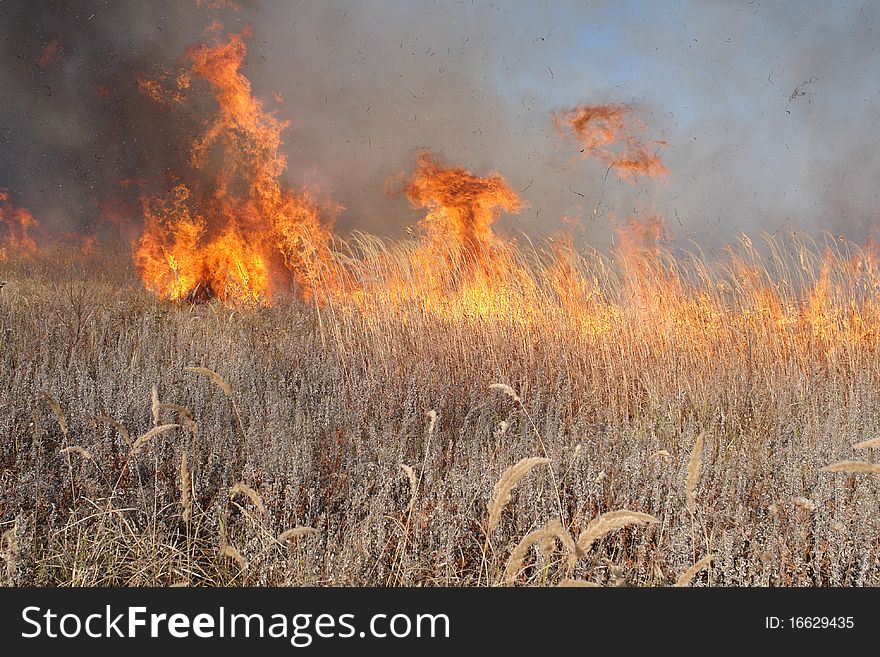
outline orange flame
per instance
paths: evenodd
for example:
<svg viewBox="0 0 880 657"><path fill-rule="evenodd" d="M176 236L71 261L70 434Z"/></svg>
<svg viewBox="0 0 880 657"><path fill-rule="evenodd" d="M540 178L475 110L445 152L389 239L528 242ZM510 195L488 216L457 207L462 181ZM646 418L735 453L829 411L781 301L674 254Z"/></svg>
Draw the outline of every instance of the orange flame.
<svg viewBox="0 0 880 657"><path fill-rule="evenodd" d="M8 190L0 188L0 261L4 261L13 255L33 254L37 249L37 244L28 231L38 228L38 222L28 210L13 205L9 200Z"/></svg>
<svg viewBox="0 0 880 657"><path fill-rule="evenodd" d="M517 213L525 206L499 173L493 173L481 179L463 168L445 168L438 165L426 150L420 153L416 171L403 189L413 208L425 208L430 211L419 223L426 236L426 249L443 257L449 265L471 270L475 267L488 267L501 242L491 228L502 211Z"/></svg>
<svg viewBox="0 0 880 657"><path fill-rule="evenodd" d="M552 113L553 124L560 135L566 136L566 128L582 145L584 158L596 157L608 165L622 181L634 182L640 174L652 178L665 176L669 172L657 152L651 153L648 146L653 145L658 148L667 145L665 141L655 140L646 143L639 140L637 135L643 128L634 117L634 109L627 105L609 104L568 108Z"/></svg>
<svg viewBox="0 0 880 657"><path fill-rule="evenodd" d="M282 132L289 125L265 110L261 101L252 96L251 84L241 71L246 52L247 31L229 35L226 42L192 48L187 54L191 68L176 77L177 87L169 98L176 104L177 94L189 87L190 76L206 81L218 105L217 115L190 147L190 161L195 171L213 179L210 185L189 185L180 181L165 198L142 198L145 228L136 248L135 259L147 288L161 298L170 300L218 298L222 301L270 305L274 294L286 287L295 285L302 299L311 299L319 288L332 287L335 275L328 245L332 235L320 219L327 210L308 192L296 193L278 180L287 163L280 151ZM143 85L143 90L153 98L153 85ZM204 186L211 191L197 193ZM160 101L168 94L159 94Z"/></svg>
<svg viewBox="0 0 880 657"><path fill-rule="evenodd" d="M494 173L480 177L463 168L440 166L428 151L421 151L415 171L402 188L412 207L426 209L427 213L419 222L421 237L417 244L392 251L370 248L363 262L351 264L356 270L356 288L347 290L359 307L369 312L401 308L404 317L411 310L454 319L503 315L516 306L523 306L513 299L531 282L528 273L520 264L514 243L495 234L493 225L503 211L516 213L525 205L500 174Z"/></svg>
<svg viewBox="0 0 880 657"><path fill-rule="evenodd" d="M61 62L62 58L58 51L61 44L61 39L62 35L60 33L55 35L51 41L42 49L40 56L36 62L38 67L45 68L54 62Z"/></svg>

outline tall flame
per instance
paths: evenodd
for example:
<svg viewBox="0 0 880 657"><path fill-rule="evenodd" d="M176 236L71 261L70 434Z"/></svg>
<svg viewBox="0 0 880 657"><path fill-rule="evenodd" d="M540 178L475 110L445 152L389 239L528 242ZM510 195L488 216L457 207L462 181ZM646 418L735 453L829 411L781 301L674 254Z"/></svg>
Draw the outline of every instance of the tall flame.
<svg viewBox="0 0 880 657"><path fill-rule="evenodd" d="M464 169L452 167L446 168L439 166L426 150L419 155L417 168L403 190L413 208L426 208L429 213L418 222L425 233L426 241L424 248L428 254L441 257L447 265L471 273L477 269L488 271L498 256L503 243L493 232L492 225L503 211L517 214L525 205L500 174L493 173L486 177L479 177Z"/></svg>
<svg viewBox="0 0 880 657"><path fill-rule="evenodd" d="M21 255L34 253L37 249L37 244L30 232L38 227L38 222L28 210L14 205L9 201L9 195L7 190L0 188L0 261L3 261L14 255Z"/></svg>
<svg viewBox="0 0 880 657"><path fill-rule="evenodd" d="M515 304L512 300L517 291L517 282L526 283L530 278L518 261L515 245L494 232L493 225L503 211L516 214L525 205L500 174L494 173L480 177L463 168L440 166L428 151L421 151L416 169L402 190L413 208L427 209L427 213L419 222L422 234L420 243L406 255L410 265L404 270L383 278L389 290L378 297L386 303L414 302L423 310L449 318L479 317L508 313Z"/></svg>
<svg viewBox="0 0 880 657"><path fill-rule="evenodd" d="M146 226L136 248L135 259L147 288L162 298L171 300L217 298L226 302L270 304L274 296L285 287L295 286L302 298L311 299L318 288L332 286L335 274L328 244L332 236L322 217L335 209L322 206L310 192L296 192L279 182L287 161L280 151L282 131L289 125L265 110L261 101L254 97L250 83L241 70L247 51L245 40L249 35L249 31L228 35L229 40L209 46L203 44L188 51L189 69L174 77L175 87L164 95L159 85L141 83L141 87L151 98L168 98L176 106L189 88L191 78L206 81L217 103L217 116L206 124L204 133L190 144L190 164L209 184L180 182L164 197L143 197L142 203Z"/></svg>

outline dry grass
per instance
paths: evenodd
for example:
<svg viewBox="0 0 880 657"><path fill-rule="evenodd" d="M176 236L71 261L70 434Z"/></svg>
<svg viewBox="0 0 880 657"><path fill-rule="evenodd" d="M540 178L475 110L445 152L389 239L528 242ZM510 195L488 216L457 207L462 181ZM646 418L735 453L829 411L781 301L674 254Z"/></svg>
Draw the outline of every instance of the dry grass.
<svg viewBox="0 0 880 657"><path fill-rule="evenodd" d="M874 269L848 266L858 253L849 245L833 243L830 268L824 245L770 243L764 255L745 243L723 264L658 254L650 266L616 262L595 254L570 260L580 283L567 291L549 275L505 280L498 297L450 294L430 307L417 298L373 306L335 301L319 308L282 299L272 308L156 304L124 263L75 264L59 256L3 264L0 312L0 529L6 582L21 585L562 585L821 586L880 585L880 479L872 456L880 430L880 340ZM399 275L414 275L403 246L392 259L377 258L386 246L366 238L351 247L351 276L380 282L391 262ZM550 261L540 250L520 255L523 268L543 267Z"/></svg>

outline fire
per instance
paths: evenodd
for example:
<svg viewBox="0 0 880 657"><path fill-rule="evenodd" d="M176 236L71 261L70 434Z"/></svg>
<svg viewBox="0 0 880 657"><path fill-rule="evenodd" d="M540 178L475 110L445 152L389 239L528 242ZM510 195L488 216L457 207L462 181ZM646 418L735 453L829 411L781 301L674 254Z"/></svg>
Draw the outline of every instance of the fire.
<svg viewBox="0 0 880 657"><path fill-rule="evenodd" d="M241 70L247 51L245 40L250 34L245 31L213 45L200 45L187 51L189 68L176 76L170 94L159 85L141 84L146 95L176 106L185 106L186 94L195 80L205 81L217 103L217 115L190 145L190 161L197 178L194 183L179 182L165 197L142 197L145 227L136 247L135 259L147 288L163 299L173 300L217 298L225 302L270 305L276 293L294 286L302 298L309 299L332 288L336 277L329 245L331 233L322 217L335 211L308 192L296 192L279 181L287 162L280 152L282 131L289 125L265 110L262 102L253 95L251 85Z"/></svg>
<svg viewBox="0 0 880 657"><path fill-rule="evenodd" d="M526 205L498 172L481 177L463 168L440 166L428 151L421 151L416 169L402 189L413 208L428 210L418 223L421 233L420 243L405 254L407 266L378 274L379 285L366 283L359 297L367 308L375 304L417 304L421 309L446 317L474 317L510 312L515 305L514 298L529 281L528 273L518 260L515 244L497 235L492 228L502 212L517 213Z"/></svg>
<svg viewBox="0 0 880 657"><path fill-rule="evenodd" d="M403 190L413 208L428 208L428 213L419 223L426 236L425 250L441 257L450 268L459 268L470 274L479 269L485 271L492 266L502 243L492 230L492 225L503 211L517 214L525 205L497 172L481 179L463 168L445 168L438 165L427 151L423 151L419 157L417 169Z"/></svg>
<svg viewBox="0 0 880 657"><path fill-rule="evenodd" d="M0 261L3 261L14 255L33 254L37 249L37 243L30 233L38 227L38 222L28 210L13 205L9 200L9 195L7 190L0 188Z"/></svg>
<svg viewBox="0 0 880 657"><path fill-rule="evenodd" d="M635 117L632 106L617 104L603 105L588 105L564 109L552 113L552 121L559 134L565 136L568 130L582 145L584 158L596 157L609 166L622 181L634 182L640 174L651 178L662 177L669 173L668 169L662 162L658 153L649 151L652 145L658 149L668 144L660 139L644 142L637 137L642 127Z"/></svg>
<svg viewBox="0 0 880 657"><path fill-rule="evenodd" d="M747 357L753 344L742 335L786 349L815 349L826 356L845 343L878 346L880 276L876 245L871 241L856 254L829 251L823 256L800 243L783 256L784 246L770 242L767 255L760 255L747 238L727 251L730 262L719 263L671 250L664 218L650 210L616 224L613 256L582 255L569 237L558 237L549 247L525 247L496 229L502 213L516 214L528 205L499 172L479 173L443 164L427 150L420 151L415 168L398 190L422 216L412 232L416 239L395 243L363 235L345 241L330 232L335 208L308 191L295 191L280 181L288 163L281 151L283 133L290 126L256 98L243 69L248 31L221 37L214 22L204 35L207 43L188 50L183 70L139 81L140 90L167 111L187 111L192 95L208 89L217 109L188 146L189 165L162 195L146 195L146 180L123 180L124 188L140 188L144 227L135 244L135 260L147 288L163 300L216 300L231 304L272 305L286 290L333 310L333 317L359 317L335 327L337 340L351 327L374 327L383 341L390 325L486 322L541 334L555 330L595 344L636 333L643 349L680 348L711 366L726 358ZM633 107L625 105L591 105L560 110L551 116L558 131L579 141L585 158L601 160L624 182L634 183L642 177L662 178L669 173L659 154L663 141L641 139L644 129ZM107 217L124 216L124 208L109 209Z"/></svg>
<svg viewBox="0 0 880 657"><path fill-rule="evenodd" d="M53 38L42 50L40 56L36 62L38 67L45 68L54 62L58 62L62 61L62 58L58 51L61 45L61 34L56 34Z"/></svg>

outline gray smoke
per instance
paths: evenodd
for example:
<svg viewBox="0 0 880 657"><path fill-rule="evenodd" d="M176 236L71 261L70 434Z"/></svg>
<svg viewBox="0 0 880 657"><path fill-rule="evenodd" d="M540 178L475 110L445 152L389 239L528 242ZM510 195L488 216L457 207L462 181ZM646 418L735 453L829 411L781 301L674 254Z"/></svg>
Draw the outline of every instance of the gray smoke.
<svg viewBox="0 0 880 657"><path fill-rule="evenodd" d="M386 179L412 171L418 148L431 148L443 162L484 174L498 169L530 205L519 216L502 218L501 229L549 236L563 228L599 245L607 240L612 220L656 211L665 215L673 236L717 244L743 231L826 228L860 240L877 220L878 141L880 53L875 45L880 9L876 3L821 3L701 2L672 7L662 3L554 2L544 9L535 3L458 1L436 2L244 1L240 12L196 6L196 2L0 1L0 109L4 155L0 163L0 186L51 227L96 227L101 206L127 198L123 208L137 224L136 190L121 188L120 179L139 179L157 193L186 171L187 144L212 108L207 94L174 116L137 92L136 80L178 67L185 48L198 42L207 23L218 17L230 33L252 25L246 71L258 96L292 125L285 134L286 180L294 186L316 186L346 207L337 226L395 236L419 218L402 197L386 195ZM648 139L665 138L664 160L672 172L665 182L642 181L633 186L606 175L602 163L582 160L577 143L560 139L551 126L549 112L559 107L606 102L629 103L638 108ZM45 46L57 38L56 57L40 65Z"/></svg>

